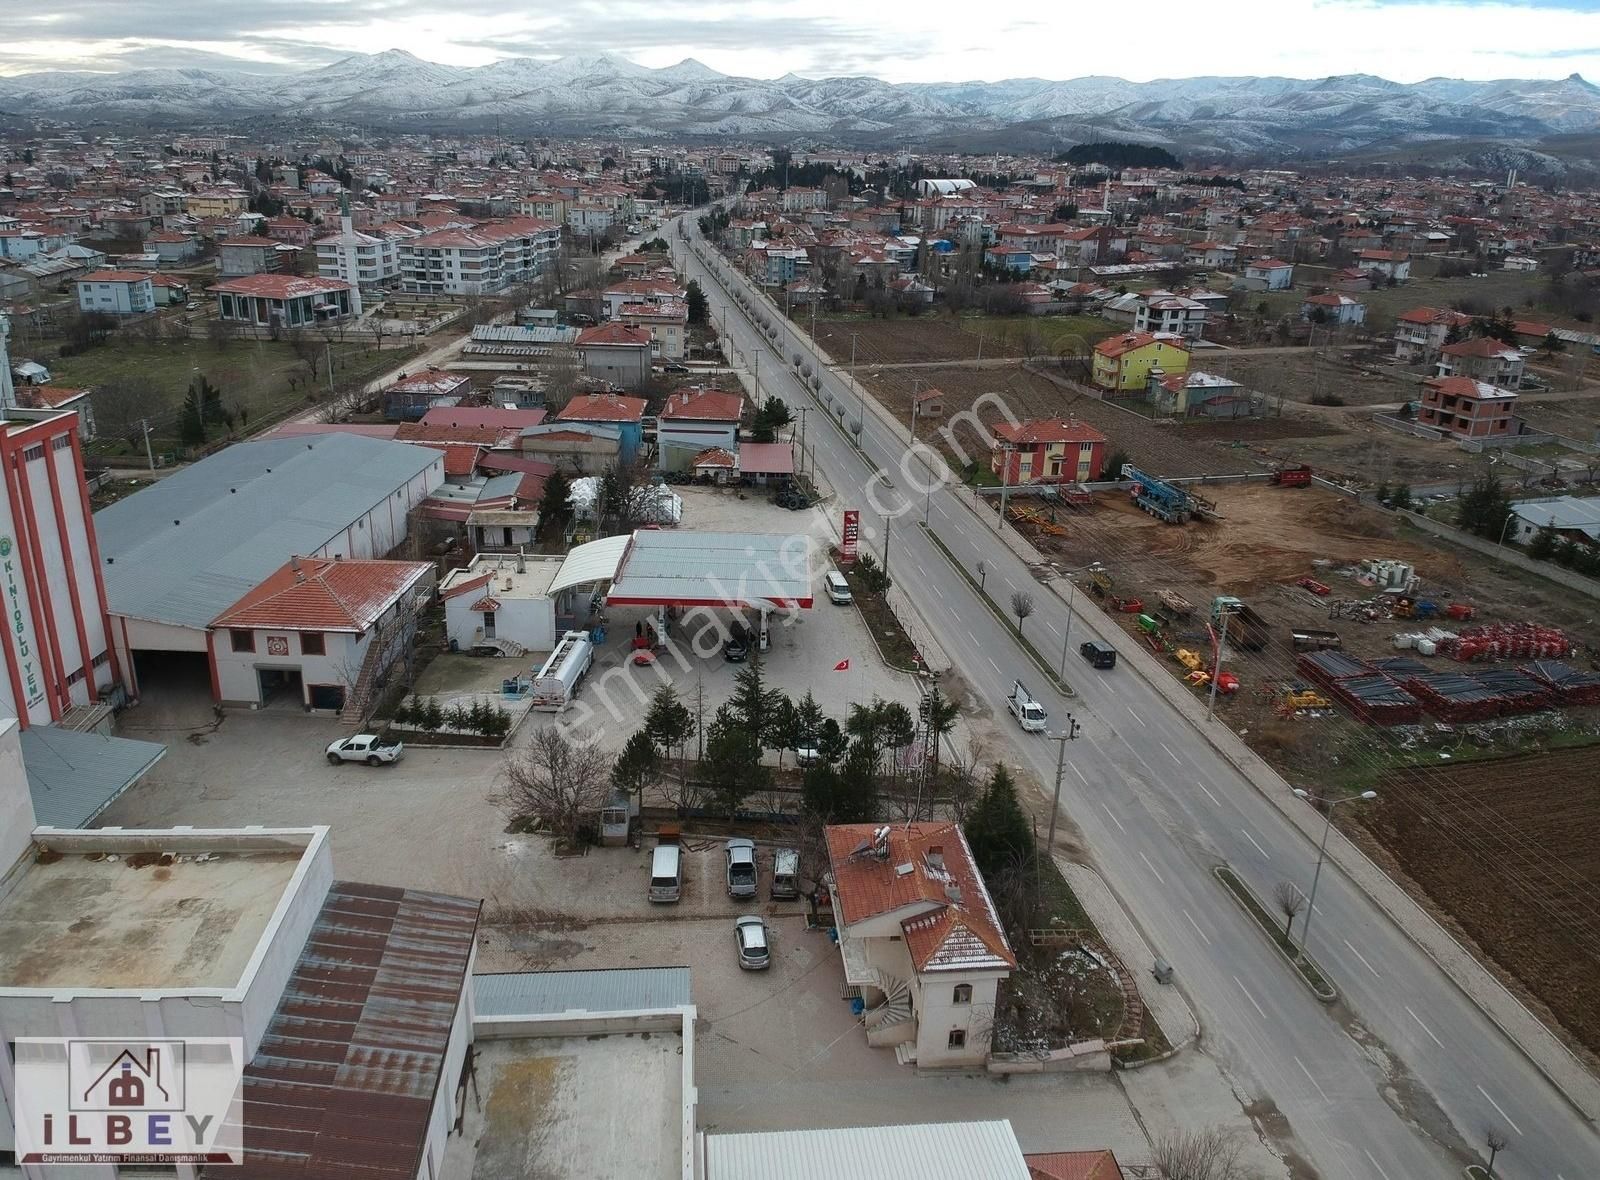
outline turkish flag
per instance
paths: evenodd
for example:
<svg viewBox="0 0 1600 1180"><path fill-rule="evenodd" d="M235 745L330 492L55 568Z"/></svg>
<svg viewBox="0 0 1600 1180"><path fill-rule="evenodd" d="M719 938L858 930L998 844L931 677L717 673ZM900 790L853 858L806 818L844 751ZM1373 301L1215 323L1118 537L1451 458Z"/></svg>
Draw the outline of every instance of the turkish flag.
<svg viewBox="0 0 1600 1180"><path fill-rule="evenodd" d="M850 663L849 659L847 658L840 661L834 666L834 671L845 671L849 669Z"/></svg>

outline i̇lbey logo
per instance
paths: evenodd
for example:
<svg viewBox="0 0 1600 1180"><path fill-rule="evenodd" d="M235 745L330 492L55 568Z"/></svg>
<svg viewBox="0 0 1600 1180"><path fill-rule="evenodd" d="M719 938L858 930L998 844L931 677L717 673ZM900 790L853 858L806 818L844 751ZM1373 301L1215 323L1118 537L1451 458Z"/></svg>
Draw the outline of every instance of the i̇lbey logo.
<svg viewBox="0 0 1600 1180"><path fill-rule="evenodd" d="M15 1131L18 1163L174 1164L242 1163L240 1082L243 1066L243 1044L240 1038L176 1038L141 1040L105 1040L70 1038L19 1038L15 1044L17 1094Z"/></svg>

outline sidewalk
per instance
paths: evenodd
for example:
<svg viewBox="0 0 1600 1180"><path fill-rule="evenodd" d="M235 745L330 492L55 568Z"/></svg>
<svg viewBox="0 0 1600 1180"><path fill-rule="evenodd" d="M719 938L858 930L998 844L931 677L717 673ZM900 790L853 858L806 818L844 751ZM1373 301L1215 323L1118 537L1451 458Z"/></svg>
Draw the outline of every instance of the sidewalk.
<svg viewBox="0 0 1600 1180"><path fill-rule="evenodd" d="M1600 1118L1600 1079L1596 1078L1551 1030L1394 881L1335 828L1327 847L1327 858L1382 911L1481 1010L1584 1117L1593 1122ZM1303 834L1309 845L1315 845L1323 833L1321 815L1295 798L1288 783L1226 726L1206 721L1203 703L1142 646L1131 641L1121 629L1103 624L1096 611L1086 610L1074 614L1090 633L1117 648L1121 660L1158 691L1225 760ZM998 533L1015 556L1032 567L1044 564L1044 557L1014 529L1005 526ZM911 439L906 427L873 397L865 397L865 405L909 447ZM951 489L992 532L996 518L967 487L955 485ZM1059 579L1045 583L1064 603L1066 599ZM836 375L848 385L855 384L834 366ZM823 363L833 363L821 352Z"/></svg>
<svg viewBox="0 0 1600 1180"><path fill-rule="evenodd" d="M1056 854L1055 862L1107 945L1117 954L1134 977L1137 988L1149 1012L1174 1050L1186 1048L1198 1039L1201 1030L1197 1016L1176 986L1157 984L1149 971L1156 957L1129 914L1097 871Z"/></svg>

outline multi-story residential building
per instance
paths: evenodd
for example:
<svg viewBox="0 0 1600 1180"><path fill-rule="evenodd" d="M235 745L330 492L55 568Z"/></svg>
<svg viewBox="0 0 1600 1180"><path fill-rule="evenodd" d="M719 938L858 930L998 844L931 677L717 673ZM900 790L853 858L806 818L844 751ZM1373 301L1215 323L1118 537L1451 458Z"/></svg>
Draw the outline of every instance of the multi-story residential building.
<svg viewBox="0 0 1600 1180"><path fill-rule="evenodd" d="M225 277L236 277L275 272L281 269L286 247L272 238L249 235L243 235L219 240L217 248L218 274Z"/></svg>
<svg viewBox="0 0 1600 1180"><path fill-rule="evenodd" d="M1382 276L1384 280L1393 279L1397 284L1409 279L1411 272L1411 261L1409 253L1402 251L1379 249L1364 249L1359 252L1357 266L1365 272Z"/></svg>
<svg viewBox="0 0 1600 1180"><path fill-rule="evenodd" d="M347 281L358 288L374 289L395 285L401 278L398 241L387 234L368 234L355 231L347 203L342 206L340 231L315 241L319 277ZM356 307L359 315L360 303L358 295Z"/></svg>
<svg viewBox="0 0 1600 1180"><path fill-rule="evenodd" d="M248 200L243 192L224 190L212 190L188 194L184 197L184 211L192 216L202 218L230 216L243 212L248 208Z"/></svg>
<svg viewBox="0 0 1600 1180"><path fill-rule="evenodd" d="M135 271L99 270L85 275L76 282L79 310L86 312L100 312L116 315L138 315L155 310L155 300L150 275Z"/></svg>
<svg viewBox="0 0 1600 1180"><path fill-rule="evenodd" d="M1449 309L1418 307L1402 313L1396 319L1394 334L1396 359L1406 364L1430 363L1438 357L1452 328L1463 330L1471 324L1472 316Z"/></svg>
<svg viewBox="0 0 1600 1180"><path fill-rule="evenodd" d="M569 198L561 194L552 192L536 192L525 195L519 204L519 211L522 216L555 223L559 225L566 224L568 210L570 203Z"/></svg>
<svg viewBox="0 0 1600 1180"><path fill-rule="evenodd" d="M1031 420L1017 424L1001 423L993 429L997 442L991 452L991 470L1006 486L1038 481L1089 482L1099 479L1107 440L1105 435L1095 428L1074 418Z"/></svg>
<svg viewBox="0 0 1600 1180"><path fill-rule="evenodd" d="M817 188L788 188L781 193L781 207L784 212L803 212L808 210L825 208L827 202L824 190Z"/></svg>
<svg viewBox="0 0 1600 1180"><path fill-rule="evenodd" d="M398 243L401 288L410 292L450 295L472 295L497 291L509 284L535 278L556 263L560 250L560 229L552 223L518 218L478 224L469 229L441 229Z"/></svg>
<svg viewBox="0 0 1600 1180"><path fill-rule="evenodd" d="M570 204L567 210L567 226L574 234L582 236L602 233L613 225L617 219L615 210L601 202L580 200Z"/></svg>
<svg viewBox="0 0 1600 1180"><path fill-rule="evenodd" d="M652 336L654 356L667 360L679 360L685 356L688 315L687 304L678 300L659 303L625 304L619 308L616 319L626 325L645 329Z"/></svg>
<svg viewBox="0 0 1600 1180"><path fill-rule="evenodd" d="M1513 410L1517 396L1515 392L1463 376L1429 377L1425 382L1417 423L1434 427L1464 438L1504 437L1516 433L1513 427Z"/></svg>
<svg viewBox="0 0 1600 1180"><path fill-rule="evenodd" d="M194 233L165 230L150 234L143 243L146 254L155 254L162 264L181 265L197 257L200 251L200 242Z"/></svg>
<svg viewBox="0 0 1600 1180"><path fill-rule="evenodd" d="M1158 368L1165 374L1187 372L1191 355L1183 340L1175 336L1159 336L1148 333L1130 332L1101 341L1094 347L1092 378L1094 385L1113 393L1126 395L1145 392L1152 369Z"/></svg>
<svg viewBox="0 0 1600 1180"><path fill-rule="evenodd" d="M1442 346L1436 366L1436 375L1441 377L1462 376L1511 390L1520 388L1525 366L1525 358L1519 349L1490 337L1475 337Z"/></svg>
<svg viewBox="0 0 1600 1180"><path fill-rule="evenodd" d="M1134 327L1137 332L1172 334L1188 340L1202 339L1209 316L1209 309L1205 303L1166 291L1150 291L1142 296L1135 312Z"/></svg>
<svg viewBox="0 0 1600 1180"><path fill-rule="evenodd" d="M1293 264L1270 258L1258 258L1246 263L1244 274L1246 280L1261 285L1258 289L1273 290L1287 290L1293 283Z"/></svg>
<svg viewBox="0 0 1600 1180"><path fill-rule="evenodd" d="M866 1010L862 1021L868 1045L894 1048L897 1059L923 1067L981 1067L990 1054L999 984L1017 964L961 828L948 821L883 825L833 825L824 829L830 868L829 888L846 984L858 988Z"/></svg>

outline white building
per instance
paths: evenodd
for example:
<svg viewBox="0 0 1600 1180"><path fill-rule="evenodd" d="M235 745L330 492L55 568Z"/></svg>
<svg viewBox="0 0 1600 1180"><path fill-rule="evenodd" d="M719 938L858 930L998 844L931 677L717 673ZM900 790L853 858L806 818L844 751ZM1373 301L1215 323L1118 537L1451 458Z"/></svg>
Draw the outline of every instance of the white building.
<svg viewBox="0 0 1600 1180"><path fill-rule="evenodd" d="M1205 303L1166 291L1151 291L1139 297L1133 326L1137 332L1178 334L1188 340L1202 339L1210 310Z"/></svg>
<svg viewBox="0 0 1600 1180"><path fill-rule="evenodd" d="M743 395L737 392L713 390L685 390L671 394L658 414L657 431L657 470L685 470L692 459L709 448L718 448L736 455L739 449L739 427L743 410Z"/></svg>
<svg viewBox="0 0 1600 1180"><path fill-rule="evenodd" d="M397 242L389 236L360 233L354 229L347 195L341 199L340 228L338 232L315 241L319 278L344 280L357 288L353 296L354 315L361 315L360 288L372 289L391 286L400 280L399 252Z"/></svg>
<svg viewBox="0 0 1600 1180"><path fill-rule="evenodd" d="M134 271L97 270L84 276L76 281L79 310L86 312L100 312L115 315L133 315L144 314L155 310L155 300L150 274Z"/></svg>
<svg viewBox="0 0 1600 1180"><path fill-rule="evenodd" d="M491 649L512 655L553 650L560 636L586 621L589 611L587 587L599 578L575 552L566 556L528 555L477 555L468 567L451 571L439 585L445 608L447 638L462 651Z"/></svg>
<svg viewBox="0 0 1600 1180"><path fill-rule="evenodd" d="M1366 309L1365 304L1342 293L1329 292L1310 296L1302 302L1299 318L1304 321L1310 321L1316 318L1316 313L1320 308L1323 322L1336 325L1359 325L1365 323Z"/></svg>
<svg viewBox="0 0 1600 1180"><path fill-rule="evenodd" d="M475 225L467 229L441 229L401 242L398 248L401 287L408 292L449 295L469 295L494 292L508 285L538 277L559 261L561 231L557 225L531 219L515 218Z"/></svg>
<svg viewBox="0 0 1600 1180"><path fill-rule="evenodd" d="M352 695L382 682L396 660L404 655L415 635L417 617L432 592L436 575L431 561L292 559L210 623L209 650L214 697L220 704L260 707L282 698L308 711L338 712L352 702Z"/></svg>
<svg viewBox="0 0 1600 1180"><path fill-rule="evenodd" d="M327 827L151 830L36 828L14 724L0 721L0 1040L9 1046L22 1037L97 1037L138 1040L230 1036L242 1040L245 1176L346 1175L352 1141L327 1129L381 1102L384 1152L400 1160L373 1176L441 1176L462 1066L472 1039L475 1014L472 977L480 902L437 894L335 881ZM11 1152L17 1086L15 1056L0 1052L0 1152ZM64 1169L27 1163L20 1166L26 1180L50 1180ZM145 1175L150 1167L92 1168L96 1177ZM192 1179L198 1170L181 1165L164 1173ZM394 1020L395 996L404 996L405 1021Z"/></svg>
<svg viewBox="0 0 1600 1180"><path fill-rule="evenodd" d="M115 652L136 696L140 691L138 657L168 673L177 672L212 683L208 653L212 622L276 573L293 557L349 560L383 557L406 539L409 513L444 481L444 454L437 450L343 433L268 438L233 445L100 511L95 516Z"/></svg>
<svg viewBox="0 0 1600 1180"><path fill-rule="evenodd" d="M869 1045L896 1048L897 1059L924 1067L980 1066L989 1058L998 985L1017 965L961 828L955 823L924 822L880 827L871 824L835 825L825 828L830 864L829 886L847 984L859 988L866 1007L864 1024Z"/></svg>
<svg viewBox="0 0 1600 1180"><path fill-rule="evenodd" d="M1278 260L1267 258L1253 260L1247 263L1244 270L1245 281L1254 289L1263 290L1287 290L1293 283L1293 264Z"/></svg>

